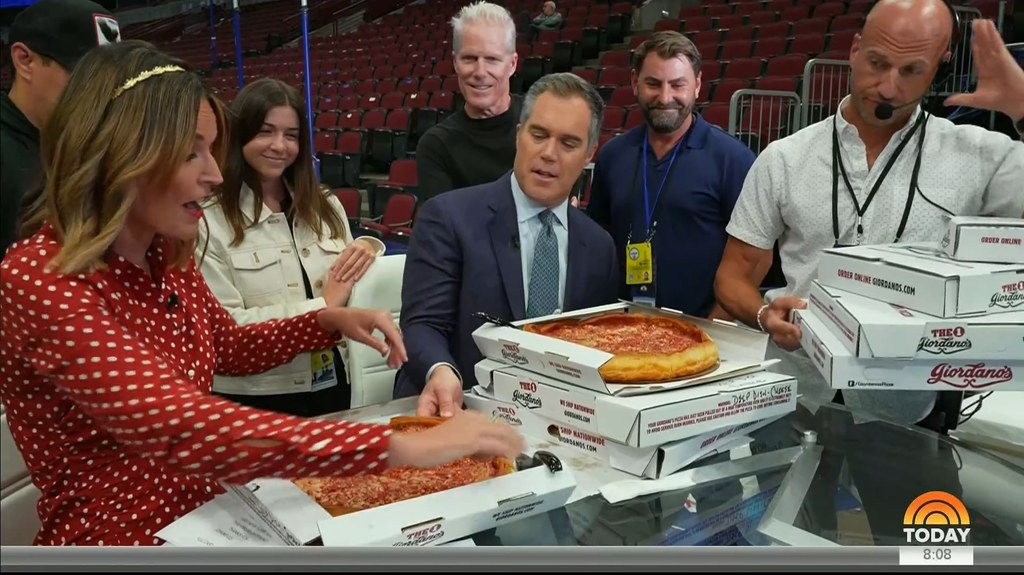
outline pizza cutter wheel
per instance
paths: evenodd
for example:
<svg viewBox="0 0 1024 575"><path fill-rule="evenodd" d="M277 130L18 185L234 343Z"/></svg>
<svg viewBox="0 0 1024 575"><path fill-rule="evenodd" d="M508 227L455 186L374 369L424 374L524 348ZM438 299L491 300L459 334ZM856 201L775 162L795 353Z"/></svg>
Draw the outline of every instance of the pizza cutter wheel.
<svg viewBox="0 0 1024 575"><path fill-rule="evenodd" d="M530 455L522 454L516 458L515 463L517 471L521 471L542 466L547 467L553 474L564 469L559 458L551 452L543 450L539 450Z"/></svg>

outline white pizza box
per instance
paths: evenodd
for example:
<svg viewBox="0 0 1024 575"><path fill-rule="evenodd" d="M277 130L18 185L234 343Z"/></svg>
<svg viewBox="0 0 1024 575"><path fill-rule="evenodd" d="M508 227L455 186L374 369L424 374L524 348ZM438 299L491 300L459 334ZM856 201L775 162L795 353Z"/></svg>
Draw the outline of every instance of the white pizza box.
<svg viewBox="0 0 1024 575"><path fill-rule="evenodd" d="M584 389L495 361L484 359L475 366L477 381L485 394L497 400L531 409L539 415L627 446L642 448L656 447L674 441L697 436L727 427L785 414L795 410L797 394L796 380L791 377L763 371L705 384L638 396L619 397Z"/></svg>
<svg viewBox="0 0 1024 575"><path fill-rule="evenodd" d="M940 244L946 254L954 260L999 263L1024 263L1024 218L977 217L957 216L947 218L946 232Z"/></svg>
<svg viewBox="0 0 1024 575"><path fill-rule="evenodd" d="M533 467L485 481L334 518L290 480L271 478L257 479L243 486L224 485L226 491L158 532L156 536L175 546L297 546L315 544L318 540L325 546L431 546L458 540L496 526L563 507L577 487L576 479L568 465L563 465L561 470L553 473L546 467ZM398 401L342 412L346 421L372 421L386 423L393 415L410 415L409 403Z"/></svg>
<svg viewBox="0 0 1024 575"><path fill-rule="evenodd" d="M431 546L470 536L478 532L563 507L576 487L576 481L568 466L563 465L561 470L554 472L544 466L535 467L485 481L350 514L318 521L323 546Z"/></svg>
<svg viewBox="0 0 1024 575"><path fill-rule="evenodd" d="M868 359L855 357L839 339L811 309L793 311L793 321L801 330L801 345L830 386L837 389L960 391L1024 390L1024 358L1013 360L957 360L941 357L933 359Z"/></svg>
<svg viewBox="0 0 1024 575"><path fill-rule="evenodd" d="M817 279L821 284L943 318L1010 312L1024 309L1024 264L998 264L956 261L945 255L935 244L890 244L827 249L822 251L819 261Z"/></svg>
<svg viewBox="0 0 1024 575"><path fill-rule="evenodd" d="M671 310L628 302L622 302L560 314L534 318L513 323L516 327L485 323L473 332L474 339L482 354L487 358L603 394L624 396L647 394L717 381L765 369L776 362L764 360L768 336L761 332L736 324L693 317ZM570 318L585 318L612 312L644 313L684 319L705 330L717 345L721 361L717 368L699 376L672 382L622 385L605 382L598 369L612 358L612 354L543 335L523 331L520 327L527 324Z"/></svg>
<svg viewBox="0 0 1024 575"><path fill-rule="evenodd" d="M854 356L862 358L936 359L947 358L962 360L1008 360L1024 358L1024 311L962 318L940 318L823 285L814 280L809 294L808 307L844 345Z"/></svg>
<svg viewBox="0 0 1024 575"><path fill-rule="evenodd" d="M495 420L500 420L519 429L524 436L549 441L597 458L611 467L644 478L656 479L666 476L686 467L698 460L718 453L741 441L750 439L743 434L753 432L778 418L769 418L726 427L683 440L671 442L658 446L639 448L622 445L595 434L546 418L525 407L501 401L488 396L486 390L476 385L471 392L463 396L466 408L482 412Z"/></svg>

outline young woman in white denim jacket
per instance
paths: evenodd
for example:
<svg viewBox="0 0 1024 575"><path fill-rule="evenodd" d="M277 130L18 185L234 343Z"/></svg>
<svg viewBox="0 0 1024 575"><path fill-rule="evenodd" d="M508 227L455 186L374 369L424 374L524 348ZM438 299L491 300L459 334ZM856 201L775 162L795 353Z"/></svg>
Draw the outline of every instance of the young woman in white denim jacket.
<svg viewBox="0 0 1024 575"><path fill-rule="evenodd" d="M267 78L251 83L239 92L230 109L230 139L221 189L205 208L207 230L202 225L196 253L202 273L214 294L240 324L292 317L326 306L346 306L353 286L386 248L377 238L353 239L344 208L332 193L322 191L315 181L304 105L297 90L281 81ZM293 362L252 377L215 377L213 392L247 406L301 416L310 417L349 408L351 393L344 362L346 355L343 342L340 347L298 356Z"/></svg>

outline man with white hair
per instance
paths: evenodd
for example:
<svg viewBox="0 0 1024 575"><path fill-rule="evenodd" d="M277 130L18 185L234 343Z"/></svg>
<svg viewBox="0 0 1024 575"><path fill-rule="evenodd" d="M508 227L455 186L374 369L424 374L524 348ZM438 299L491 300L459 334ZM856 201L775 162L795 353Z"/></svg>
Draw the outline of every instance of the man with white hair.
<svg viewBox="0 0 1024 575"><path fill-rule="evenodd" d="M541 30L557 30L562 26L564 21L562 15L556 11L556 6L555 2L548 0L542 4L542 12L531 21L528 34L528 38L531 42Z"/></svg>
<svg viewBox="0 0 1024 575"><path fill-rule="evenodd" d="M416 151L419 190L424 200L447 191L492 182L511 169L515 156L516 126L522 104L522 96L510 94L510 79L517 67L516 38L516 25L510 13L499 5L481 1L463 7L452 20L454 66L465 105L421 136Z"/></svg>

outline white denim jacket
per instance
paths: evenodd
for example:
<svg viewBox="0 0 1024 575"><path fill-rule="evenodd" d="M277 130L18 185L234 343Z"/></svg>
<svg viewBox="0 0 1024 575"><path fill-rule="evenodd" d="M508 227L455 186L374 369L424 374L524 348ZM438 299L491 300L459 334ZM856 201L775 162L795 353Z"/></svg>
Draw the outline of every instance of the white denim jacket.
<svg viewBox="0 0 1024 575"><path fill-rule="evenodd" d="M220 205L213 203L203 206L209 229L201 224L196 256L202 273L212 292L240 325L292 317L327 307L322 295L326 275L331 265L353 239L344 208L332 193L329 197L330 203L345 224L344 237L318 239L314 231L303 222L296 221L293 234L283 213L274 213L264 204L258 217L252 218L253 191L243 183L240 202L247 225L241 244L231 246L233 233ZM310 353L303 353L290 362L259 375L243 377L215 376L213 388L217 392L247 395L264 395L307 392L312 388L312 370ZM315 298L307 300L301 269L306 271ZM378 257L385 252L384 244L375 238L360 238L376 243ZM345 343L339 342L343 360L348 359Z"/></svg>

